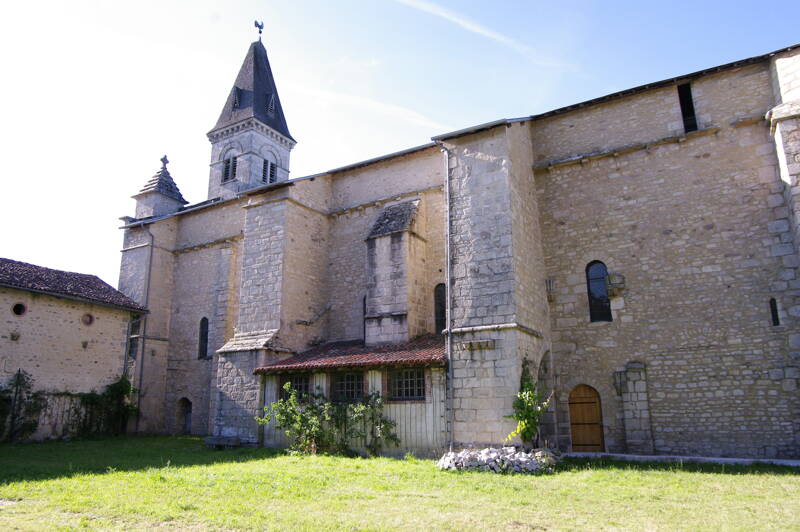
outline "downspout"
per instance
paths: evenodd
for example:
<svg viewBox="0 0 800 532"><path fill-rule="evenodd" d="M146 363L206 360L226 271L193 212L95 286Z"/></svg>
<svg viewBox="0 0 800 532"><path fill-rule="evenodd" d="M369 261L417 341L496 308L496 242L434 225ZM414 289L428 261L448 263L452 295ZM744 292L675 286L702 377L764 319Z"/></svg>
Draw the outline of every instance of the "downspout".
<svg viewBox="0 0 800 532"><path fill-rule="evenodd" d="M147 315L142 316L141 339L141 343L139 371L139 382L137 388L137 413L135 427L135 432L138 433L140 424L141 412L142 387L146 352L147 326L148 322ZM148 265L147 274L145 282L145 293L144 306L148 307L149 300L150 280L151 280L154 244L154 236L147 227L147 233L150 238Z"/></svg>
<svg viewBox="0 0 800 532"><path fill-rule="evenodd" d="M445 227L445 256L446 262L445 275L446 297L446 341L447 375L446 379L447 391L446 395L448 415L448 451L453 452L454 434L454 401L453 378L452 349L452 303L451 270L452 266L451 253L451 227L450 172L449 160L451 151L440 141L434 141L444 155L444 177L445 211L446 222Z"/></svg>

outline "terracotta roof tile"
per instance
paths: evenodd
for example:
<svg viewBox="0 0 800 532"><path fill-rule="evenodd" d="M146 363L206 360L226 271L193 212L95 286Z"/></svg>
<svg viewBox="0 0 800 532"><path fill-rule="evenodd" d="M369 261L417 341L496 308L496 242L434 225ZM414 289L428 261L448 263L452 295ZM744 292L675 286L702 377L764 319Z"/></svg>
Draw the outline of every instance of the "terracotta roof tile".
<svg viewBox="0 0 800 532"><path fill-rule="evenodd" d="M96 276L52 269L0 257L0 286L4 286L86 301L103 305L124 308L134 310L146 310L114 288L109 285Z"/></svg>
<svg viewBox="0 0 800 532"><path fill-rule="evenodd" d="M349 367L367 368L371 367L416 365L433 366L442 366L446 364L445 338L437 334L418 338L407 343L379 346L365 346L360 342L342 342L326 344L291 357L256 369L254 374L264 374L291 371L305 371Z"/></svg>

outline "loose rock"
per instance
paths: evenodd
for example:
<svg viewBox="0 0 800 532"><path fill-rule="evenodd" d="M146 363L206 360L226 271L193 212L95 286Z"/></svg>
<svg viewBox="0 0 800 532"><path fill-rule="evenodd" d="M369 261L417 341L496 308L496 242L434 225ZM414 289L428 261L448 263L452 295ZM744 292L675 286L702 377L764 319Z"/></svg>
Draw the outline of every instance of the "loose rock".
<svg viewBox="0 0 800 532"><path fill-rule="evenodd" d="M557 460L556 454L546 449L534 449L530 453L518 450L514 447L502 447L504 448L465 449L459 452L449 452L443 455L437 463L438 468L444 470L477 470L498 473L504 472L533 474L538 473L549 473L553 471Z"/></svg>

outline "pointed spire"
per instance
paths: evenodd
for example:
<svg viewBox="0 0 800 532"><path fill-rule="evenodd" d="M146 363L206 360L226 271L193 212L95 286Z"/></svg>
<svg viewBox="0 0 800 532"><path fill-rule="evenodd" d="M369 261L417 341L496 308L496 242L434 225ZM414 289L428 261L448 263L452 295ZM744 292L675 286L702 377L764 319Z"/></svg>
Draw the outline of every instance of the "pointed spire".
<svg viewBox="0 0 800 532"><path fill-rule="evenodd" d="M255 118L292 141L295 141L289 132L274 79L268 59L266 50L260 40L251 44L232 89L216 124L214 130L219 129L248 118Z"/></svg>
<svg viewBox="0 0 800 532"><path fill-rule="evenodd" d="M177 186L171 176L167 168L169 161L166 155L161 158L162 167L145 185L136 196L149 192L157 192L178 202L184 204L188 203L183 197Z"/></svg>

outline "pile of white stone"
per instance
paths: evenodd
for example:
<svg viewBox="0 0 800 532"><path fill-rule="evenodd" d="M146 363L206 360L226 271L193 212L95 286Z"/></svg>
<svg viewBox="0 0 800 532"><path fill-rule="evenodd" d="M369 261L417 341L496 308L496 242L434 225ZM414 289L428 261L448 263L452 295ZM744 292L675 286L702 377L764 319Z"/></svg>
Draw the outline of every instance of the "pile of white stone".
<svg viewBox="0 0 800 532"><path fill-rule="evenodd" d="M449 452L442 456L437 464L438 468L444 470L470 470L485 471L497 473L505 472L514 473L547 473L552 472L557 461L557 457L550 451L546 449L535 449L530 452L525 452L514 447L501 447L503 448L466 449L459 452Z"/></svg>

